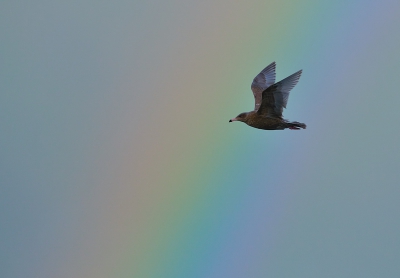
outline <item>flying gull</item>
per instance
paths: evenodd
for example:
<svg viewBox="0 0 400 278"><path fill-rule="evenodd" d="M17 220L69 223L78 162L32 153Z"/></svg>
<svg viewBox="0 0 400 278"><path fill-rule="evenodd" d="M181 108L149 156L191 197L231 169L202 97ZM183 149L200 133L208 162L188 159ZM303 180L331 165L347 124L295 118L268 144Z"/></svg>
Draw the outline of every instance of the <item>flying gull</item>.
<svg viewBox="0 0 400 278"><path fill-rule="evenodd" d="M283 108L286 108L290 91L297 83L301 75L302 69L284 79L279 82L275 83L275 73L276 63L273 62L260 72L254 79L251 85L255 100L255 107L253 111L241 113L236 117L230 120L229 122L239 121L243 122L252 127L267 130L283 130L287 128L294 130L297 130L301 128L305 129L306 127L305 123L295 122L291 122L282 118Z"/></svg>

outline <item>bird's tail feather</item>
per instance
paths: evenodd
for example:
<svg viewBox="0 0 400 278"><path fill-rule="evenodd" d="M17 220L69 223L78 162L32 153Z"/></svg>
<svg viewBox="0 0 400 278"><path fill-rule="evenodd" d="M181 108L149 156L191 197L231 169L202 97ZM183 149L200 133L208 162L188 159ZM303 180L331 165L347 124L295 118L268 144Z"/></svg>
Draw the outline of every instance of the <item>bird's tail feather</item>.
<svg viewBox="0 0 400 278"><path fill-rule="evenodd" d="M288 128L291 129L298 129L303 128L301 129L306 129L306 124L297 122L289 122L288 124Z"/></svg>

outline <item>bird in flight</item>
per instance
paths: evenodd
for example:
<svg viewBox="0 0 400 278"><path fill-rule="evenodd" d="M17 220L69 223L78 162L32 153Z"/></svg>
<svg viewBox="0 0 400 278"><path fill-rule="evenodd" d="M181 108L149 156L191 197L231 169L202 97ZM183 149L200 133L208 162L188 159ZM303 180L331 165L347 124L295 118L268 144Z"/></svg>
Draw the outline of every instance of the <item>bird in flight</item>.
<svg viewBox="0 0 400 278"><path fill-rule="evenodd" d="M306 124L297 122L292 122L285 120L282 116L283 108L286 108L290 91L297 83L301 75L302 69L284 79L279 82L275 83L275 73L276 63L273 62L261 71L254 79L251 86L255 100L255 107L253 111L241 113L236 117L228 121L230 122L239 121L243 122L252 127L267 130L283 130L287 128L294 130L302 129L306 129Z"/></svg>

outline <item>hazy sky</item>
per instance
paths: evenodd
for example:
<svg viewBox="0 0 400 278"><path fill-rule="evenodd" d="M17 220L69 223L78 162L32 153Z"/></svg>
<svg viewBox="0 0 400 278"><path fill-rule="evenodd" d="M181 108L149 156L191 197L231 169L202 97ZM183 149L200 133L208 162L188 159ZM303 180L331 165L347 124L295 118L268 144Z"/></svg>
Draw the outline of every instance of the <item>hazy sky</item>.
<svg viewBox="0 0 400 278"><path fill-rule="evenodd" d="M398 87L400 72L400 1L241 1L87 1L3 1L0 5L0 137L0 277L163 277L363 277L398 277L400 273L400 220L399 216L400 182L400 132L398 127L400 95ZM254 104L250 86L252 79L271 61L277 61L277 81L303 68L299 83L292 91L284 115L287 119L307 123L307 130L263 131L227 121L241 112L252 110Z"/></svg>

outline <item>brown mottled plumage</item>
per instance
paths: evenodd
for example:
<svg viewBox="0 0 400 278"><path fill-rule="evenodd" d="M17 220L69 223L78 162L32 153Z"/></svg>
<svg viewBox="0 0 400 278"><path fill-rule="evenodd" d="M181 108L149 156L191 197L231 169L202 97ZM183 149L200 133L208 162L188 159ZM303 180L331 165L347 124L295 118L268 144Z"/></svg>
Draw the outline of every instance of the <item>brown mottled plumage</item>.
<svg viewBox="0 0 400 278"><path fill-rule="evenodd" d="M239 121L243 122L252 127L267 130L282 130L287 128L294 129L306 128L305 123L294 122L290 122L282 118L283 108L286 108L287 103L290 91L297 83L303 70L301 70L291 75L279 82L275 83L275 73L276 63L273 62L260 72L254 79L251 86L255 100L255 107L253 111L239 114L236 118L232 119L228 122Z"/></svg>

